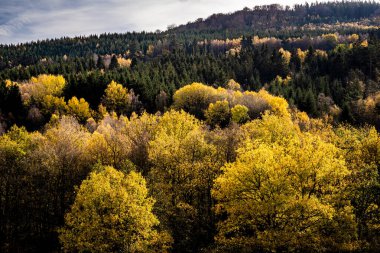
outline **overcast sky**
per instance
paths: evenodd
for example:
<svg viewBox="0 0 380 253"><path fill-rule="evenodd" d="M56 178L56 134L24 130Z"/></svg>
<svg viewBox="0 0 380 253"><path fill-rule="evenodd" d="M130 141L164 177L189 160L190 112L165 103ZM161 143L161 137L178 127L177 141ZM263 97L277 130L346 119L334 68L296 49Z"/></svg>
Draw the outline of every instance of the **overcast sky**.
<svg viewBox="0 0 380 253"><path fill-rule="evenodd" d="M193 21L200 17L205 18L215 13L228 13L247 7L251 8L256 5L279 3L292 6L296 3L305 2L300 0L186 0L0 0L0 44L19 43L33 40L69 36L96 34L108 32L146 31L165 30L169 24L184 24L189 21Z"/></svg>

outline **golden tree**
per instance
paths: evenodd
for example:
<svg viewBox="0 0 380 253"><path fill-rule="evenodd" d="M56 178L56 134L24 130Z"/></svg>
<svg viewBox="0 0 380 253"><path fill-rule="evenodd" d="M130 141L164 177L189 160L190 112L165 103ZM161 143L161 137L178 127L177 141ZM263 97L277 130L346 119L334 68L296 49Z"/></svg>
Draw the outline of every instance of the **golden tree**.
<svg viewBox="0 0 380 253"><path fill-rule="evenodd" d="M70 252L75 251L82 252L86 251L91 252L155 252L163 249L159 245L159 240L165 240L165 236L159 238L159 234L155 228L160 222L152 212L154 203L154 199L148 196L148 190L144 179L140 174L133 172L126 175L118 171L111 167L105 167L101 172L92 172L89 178L83 181L79 189L74 203L70 211L65 215L65 226L61 229L59 237L65 251Z"/></svg>
<svg viewBox="0 0 380 253"><path fill-rule="evenodd" d="M227 215L227 218L219 223L217 243L231 250L292 251L310 251L320 250L325 247L339 249L351 249L355 247L356 229L351 204L340 197L341 191L345 189L346 183L345 179L350 173L346 166L339 149L332 144L322 141L318 136L314 136L308 133L302 133L287 119L267 115L261 120L256 120L245 127L252 128L247 135L247 140L245 144L238 152L237 161L224 166L222 175L216 179L213 194L219 203L216 209L217 213Z"/></svg>

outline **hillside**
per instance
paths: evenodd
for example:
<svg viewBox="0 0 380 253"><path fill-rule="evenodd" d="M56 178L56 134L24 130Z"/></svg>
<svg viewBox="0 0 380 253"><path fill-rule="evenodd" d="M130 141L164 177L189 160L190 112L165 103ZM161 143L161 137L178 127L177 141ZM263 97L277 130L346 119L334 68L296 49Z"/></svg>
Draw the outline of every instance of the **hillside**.
<svg viewBox="0 0 380 253"><path fill-rule="evenodd" d="M13 45L0 45L0 252L211 252L378 252L380 242L380 4L376 2L344 1L298 5L290 8L277 5L254 7L228 14L218 14L160 32L135 32L52 39Z"/></svg>
<svg viewBox="0 0 380 253"><path fill-rule="evenodd" d="M251 9L247 7L243 10L228 14L215 14L205 19L199 19L194 22L190 22L185 25L181 25L170 30L173 32L204 31L236 30L241 31L274 31L278 32L284 30L296 30L308 25L313 25L318 28L321 25L333 25L337 23L364 22L368 25L379 25L380 8L380 4L375 2L353 2L348 1L344 2L318 3L295 5L294 7L284 6L278 4L262 6L256 6Z"/></svg>

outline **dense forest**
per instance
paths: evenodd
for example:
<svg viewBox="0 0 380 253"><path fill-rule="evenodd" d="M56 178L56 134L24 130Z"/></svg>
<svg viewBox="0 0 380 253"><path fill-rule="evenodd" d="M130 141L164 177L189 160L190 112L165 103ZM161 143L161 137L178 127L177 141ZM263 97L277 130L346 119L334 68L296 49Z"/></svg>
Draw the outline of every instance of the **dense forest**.
<svg viewBox="0 0 380 253"><path fill-rule="evenodd" d="M0 252L377 252L380 245L380 13L380 4L373 1L343 1L338 2L303 4L292 7L276 5L258 6L227 14L217 14L178 26L170 25L166 31L95 35L83 37L52 39L13 45L0 45Z"/></svg>

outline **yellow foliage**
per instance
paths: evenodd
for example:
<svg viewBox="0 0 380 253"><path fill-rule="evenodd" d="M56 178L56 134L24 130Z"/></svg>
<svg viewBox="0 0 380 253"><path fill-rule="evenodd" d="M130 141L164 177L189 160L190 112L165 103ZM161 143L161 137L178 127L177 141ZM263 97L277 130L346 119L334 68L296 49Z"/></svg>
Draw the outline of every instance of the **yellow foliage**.
<svg viewBox="0 0 380 253"><path fill-rule="evenodd" d="M231 117L232 121L239 124L243 124L247 122L250 118L248 114L248 110L249 111L247 107L243 105L237 105L231 109Z"/></svg>
<svg viewBox="0 0 380 253"><path fill-rule="evenodd" d="M118 171L111 167L105 167L102 171L91 173L89 179L83 181L80 187L74 203L70 211L65 217L65 227L61 228L59 238L66 252L76 251L81 252L85 251L94 252L149 252L164 251L167 249L167 242L163 242L159 240L160 234L153 228L160 223L153 213L154 198L148 197L148 190L144 179L140 174L133 172L126 175ZM166 245L163 249L162 245Z"/></svg>
<svg viewBox="0 0 380 253"><path fill-rule="evenodd" d="M128 137L124 131L125 126L127 123L122 119L120 119L116 116L108 115L100 122L98 128L92 135L89 141L88 151L91 157L94 162L99 162L104 165L108 165L120 170L129 168L128 160L130 153L131 147L131 143Z"/></svg>
<svg viewBox="0 0 380 253"><path fill-rule="evenodd" d="M303 63L304 63L305 60L307 55L307 51L303 51L299 48L298 47L296 53L302 64Z"/></svg>
<svg viewBox="0 0 380 253"><path fill-rule="evenodd" d="M153 45L149 45L146 53L147 55L152 56L154 52L155 47Z"/></svg>
<svg viewBox="0 0 380 253"><path fill-rule="evenodd" d="M113 81L111 81L111 82L107 87L103 96L102 100L102 104L106 107L108 111L112 112L116 112L119 115L128 113L130 109L132 103L132 99L127 89L120 84L117 83Z"/></svg>
<svg viewBox="0 0 380 253"><path fill-rule="evenodd" d="M326 58L327 60L328 56L327 52L323 50L318 49L316 50L315 50L314 54L317 56L324 58Z"/></svg>
<svg viewBox="0 0 380 253"><path fill-rule="evenodd" d="M218 95L217 91L213 88L200 83L191 83L193 84L187 85L176 91L173 97L173 107L176 109L182 109L200 118L204 117L203 116L203 111L206 110L210 103L216 102L218 99Z"/></svg>
<svg viewBox="0 0 380 253"><path fill-rule="evenodd" d="M290 83L292 79L291 76L287 76L284 80L281 76L277 75L275 79L275 83L279 85L284 85L286 86L290 84L288 83Z"/></svg>
<svg viewBox="0 0 380 253"><path fill-rule="evenodd" d="M52 75L44 75L46 74L36 77L32 77L29 82L20 85L20 92L22 96L24 103L28 105L31 101L32 97L38 104L42 101L45 96L50 95L59 97L62 93L65 86L66 82L63 76L61 75L56 76Z"/></svg>
<svg viewBox="0 0 380 253"><path fill-rule="evenodd" d="M262 119L257 119L250 122L242 126L242 130L245 140L252 140L259 139L263 142L271 143L274 142L279 142L285 145L289 139L293 139L299 132L299 128L294 124L290 118L285 117L281 117L271 114L267 113L262 116Z"/></svg>
<svg viewBox="0 0 380 253"><path fill-rule="evenodd" d="M348 40L350 43L354 43L358 41L359 39L359 35L355 34L350 35L348 36Z"/></svg>
<svg viewBox="0 0 380 253"><path fill-rule="evenodd" d="M263 90L257 93L248 91L242 92L238 90L225 89L221 87L215 88L199 83L194 83L177 90L173 97L174 102L173 107L178 110L182 109L194 115L198 118L203 119L204 117L204 111L208 108L211 103L216 103L214 102L226 100L231 107L239 104L246 106L249 110L249 114L252 119L257 117L266 110L271 110L274 114L286 117L290 117L290 113L288 111L288 104L286 100L282 98L270 95L267 91ZM288 77L282 82L287 83L291 80L291 77ZM233 84L236 88L237 85Z"/></svg>
<svg viewBox="0 0 380 253"><path fill-rule="evenodd" d="M365 40L361 42L360 46L363 47L368 47L368 42L369 41Z"/></svg>
<svg viewBox="0 0 380 253"><path fill-rule="evenodd" d="M152 164L152 168L149 177L151 180L154 191L154 196L157 200L157 211L160 215L159 217L163 224L175 230L184 226L191 225L195 225L199 228L207 229L207 225L199 221L192 218L196 213L200 213L205 210L211 210L211 203L206 203L206 206L201 204L204 197L211 198L209 189L221 165L216 156L214 147L206 142L205 137L205 132L200 121L194 117L184 112L169 111L164 114L158 123L153 140L149 144L149 160ZM182 240L185 242L194 234L190 231L184 231L181 235L177 235L177 238L183 236ZM204 219L209 220L211 217L205 214ZM200 229L201 235L206 236L205 232ZM171 225L174 219L176 222L175 227Z"/></svg>
<svg viewBox="0 0 380 253"><path fill-rule="evenodd" d="M65 101L64 102L64 98L56 97L51 95L47 95L45 96L44 96L41 102L41 112L46 115L56 113L60 115L64 115L66 112L68 108Z"/></svg>
<svg viewBox="0 0 380 253"><path fill-rule="evenodd" d="M117 60L119 64L120 67L130 68L132 61L131 59L125 59L120 57L118 58L117 59Z"/></svg>
<svg viewBox="0 0 380 253"><path fill-rule="evenodd" d="M85 100L86 99L81 98L78 100L74 95L68 102L68 110L69 114L70 114L77 118L80 122L84 123L87 119L91 117L91 113L89 105Z"/></svg>
<svg viewBox="0 0 380 253"><path fill-rule="evenodd" d="M262 98L267 101L271 108L271 111L275 114L279 116L286 117L290 117L290 114L288 109L289 106L286 100L286 99L279 97L270 95L268 92L262 89L258 92L258 96Z"/></svg>
<svg viewBox="0 0 380 253"><path fill-rule="evenodd" d="M250 134L243 147L239 149L237 161L226 165L222 169L224 173L216 179L213 194L219 203L216 208L217 212L228 214L227 219L219 223L219 232L216 238L217 243L225 247L239 251L259 249L272 252L282 249L301 251L311 251L330 246L330 238L326 237L323 231L328 227L342 227L339 232L346 235L344 243L348 243L355 239L355 224L350 203L341 201L337 198L345 186L345 178L350 174L338 149L332 144L322 141L319 137L299 132L290 120L272 115L265 115L263 120L256 120L243 126ZM339 217L346 217L343 222ZM337 206L338 201L342 207Z"/></svg>
<svg viewBox="0 0 380 253"><path fill-rule="evenodd" d="M8 79L5 80L5 85L8 89L9 88L13 86L17 86L19 84L16 82L14 82Z"/></svg>
<svg viewBox="0 0 380 253"><path fill-rule="evenodd" d="M336 43L338 42L338 38L337 34L329 33L331 34L323 34L322 37L324 39L331 42Z"/></svg>
<svg viewBox="0 0 380 253"><path fill-rule="evenodd" d="M232 79L230 79L227 84L226 88L230 90L239 91L241 88L240 84L234 80Z"/></svg>
<svg viewBox="0 0 380 253"><path fill-rule="evenodd" d="M222 127L226 127L229 123L231 118L231 114L229 104L227 100L222 100L224 101L218 101L215 103L211 103L205 113L206 121L207 124L213 127L218 126Z"/></svg>
<svg viewBox="0 0 380 253"><path fill-rule="evenodd" d="M284 48L280 48L279 50L279 54L280 53L283 60L286 65L289 65L291 57L291 52L288 51L283 49Z"/></svg>

